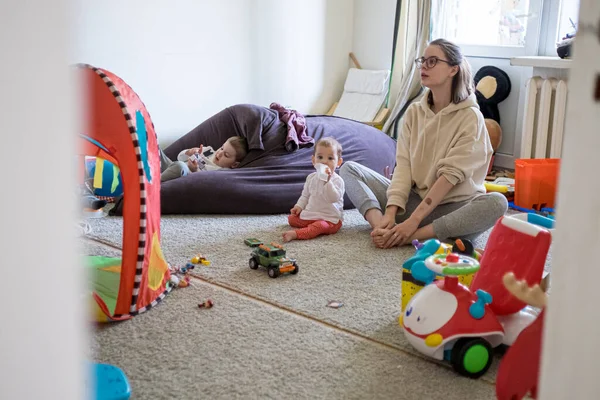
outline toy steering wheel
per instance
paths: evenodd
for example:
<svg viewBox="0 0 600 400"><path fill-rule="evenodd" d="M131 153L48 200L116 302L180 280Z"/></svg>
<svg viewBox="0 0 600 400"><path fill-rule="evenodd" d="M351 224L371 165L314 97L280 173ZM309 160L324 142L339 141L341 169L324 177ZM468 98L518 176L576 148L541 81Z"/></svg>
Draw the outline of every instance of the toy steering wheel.
<svg viewBox="0 0 600 400"><path fill-rule="evenodd" d="M434 272L438 275L449 276L455 276L466 275L474 273L480 269L480 265L478 261L471 257L454 253L448 254L439 254L428 257L425 261L426 267Z"/></svg>
<svg viewBox="0 0 600 400"><path fill-rule="evenodd" d="M443 276L456 276L472 274L480 269L480 265L478 261L471 257L454 253L448 254L436 254L428 257L423 261L419 261L414 264L412 268L412 273L414 278L427 284L431 283L435 279L436 275Z"/></svg>

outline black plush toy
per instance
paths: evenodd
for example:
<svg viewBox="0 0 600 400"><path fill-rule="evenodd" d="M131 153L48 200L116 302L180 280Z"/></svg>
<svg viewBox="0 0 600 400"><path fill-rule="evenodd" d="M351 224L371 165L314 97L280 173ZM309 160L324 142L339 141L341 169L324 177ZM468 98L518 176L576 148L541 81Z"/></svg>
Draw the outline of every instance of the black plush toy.
<svg viewBox="0 0 600 400"><path fill-rule="evenodd" d="M478 104L485 119L493 119L500 124L500 117L498 108L498 104L506 99L510 93L511 89L511 82L507 74L502 70L494 66L483 66L476 74L474 78L475 90Z"/></svg>

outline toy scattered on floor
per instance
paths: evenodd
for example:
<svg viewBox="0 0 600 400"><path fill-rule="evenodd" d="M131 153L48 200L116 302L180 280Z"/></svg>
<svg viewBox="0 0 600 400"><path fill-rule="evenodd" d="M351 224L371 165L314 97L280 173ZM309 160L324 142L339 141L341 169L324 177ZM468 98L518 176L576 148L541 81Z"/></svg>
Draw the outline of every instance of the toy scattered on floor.
<svg viewBox="0 0 600 400"><path fill-rule="evenodd" d="M506 272L513 272L518 279L523 279L530 285L540 283L552 236L546 229L515 218L502 217L495 225L489 237L485 252L480 261L468 256L454 253L442 253L429 256L423 260L418 260L411 265L411 272L415 279L426 283L425 287L413 296L399 320L408 341L420 352L435 359L450 361L456 371L462 375L476 379L486 373L492 361L492 349L502 344L512 345L521 332L538 317L523 301L513 296L501 283ZM470 288L458 282L458 276L475 273ZM438 275L445 277L434 281Z"/></svg>
<svg viewBox="0 0 600 400"><path fill-rule="evenodd" d="M515 194L515 179L506 177L499 177L491 181L483 182L487 192L497 192L502 194L506 197L508 201L513 201Z"/></svg>
<svg viewBox="0 0 600 400"><path fill-rule="evenodd" d="M528 304L542 310L534 322L522 331L516 340L503 357L498 370L496 382L496 394L498 400L519 400L528 395L533 399L537 398L537 386L539 377L542 340L547 299L546 293L537 285L531 287L524 281L518 281L511 271L503 277L503 284L512 295Z"/></svg>
<svg viewBox="0 0 600 400"><path fill-rule="evenodd" d="M515 210L530 214L537 214L545 217L548 218L554 219L555 210L554 208L546 207L540 209L539 211L535 209L530 209L523 207L518 206L513 203L515 202L509 202L508 207Z"/></svg>
<svg viewBox="0 0 600 400"><path fill-rule="evenodd" d="M126 376L122 370L114 365L98 363L92 363L92 381L94 386L93 395L93 400L128 400L131 396L131 386Z"/></svg>
<svg viewBox="0 0 600 400"><path fill-rule="evenodd" d="M263 244L263 242L257 239L251 238L244 241L248 246L254 247L249 262L249 268L256 270L261 265L267 268L268 275L272 278L276 278L284 273L297 274L299 270L296 260L286 257L286 250L280 244L272 242L270 245Z"/></svg>
<svg viewBox="0 0 600 400"><path fill-rule="evenodd" d="M210 265L210 261L205 258L202 254L197 254L191 259L191 263L194 264Z"/></svg>
<svg viewBox="0 0 600 400"><path fill-rule="evenodd" d="M424 260L428 257L437 254L447 254L453 252L470 256L478 260L480 259L481 255L479 251L475 250L473 245L468 239L457 239L453 244L443 243L436 239L431 239L421 243L416 239L412 243L416 250L416 254L407 260L403 265L401 294L401 311L405 310L408 303L413 296L425 286L425 283L416 279L411 272L411 267L415 262ZM473 274L459 276L459 282L468 286L471 282L473 278ZM436 278L440 279L443 277L439 276Z"/></svg>
<svg viewBox="0 0 600 400"><path fill-rule="evenodd" d="M170 267L171 275L170 281L174 288L175 287L184 288L190 286L191 279L189 273L189 271L195 267L192 263L187 263L185 267L177 267L179 266Z"/></svg>
<svg viewBox="0 0 600 400"><path fill-rule="evenodd" d="M327 306L331 308L341 308L344 304L343 302L339 301L338 301L333 300L328 302Z"/></svg>
<svg viewBox="0 0 600 400"><path fill-rule="evenodd" d="M214 304L212 300L210 299L208 299L202 303L200 303L198 304L198 308L212 308Z"/></svg>

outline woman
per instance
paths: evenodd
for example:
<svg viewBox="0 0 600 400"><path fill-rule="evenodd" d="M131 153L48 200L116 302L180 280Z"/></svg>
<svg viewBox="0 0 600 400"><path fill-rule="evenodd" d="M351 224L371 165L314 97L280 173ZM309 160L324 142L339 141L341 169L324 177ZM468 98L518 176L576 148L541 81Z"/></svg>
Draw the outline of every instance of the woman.
<svg viewBox="0 0 600 400"><path fill-rule="evenodd" d="M492 227L507 210L507 199L499 193L486 193L484 183L493 151L484 120L476 101L470 67L457 45L443 39L439 39L430 43L423 55L416 63L421 72L421 84L427 88L421 101L411 104L403 117L402 128L397 144L396 165L391 181L375 172L355 162L346 162L339 171L345 182L348 196L372 227L371 237L377 247L388 248L399 245L409 244L415 239L422 240L436 238L442 241L458 237L472 239Z"/></svg>

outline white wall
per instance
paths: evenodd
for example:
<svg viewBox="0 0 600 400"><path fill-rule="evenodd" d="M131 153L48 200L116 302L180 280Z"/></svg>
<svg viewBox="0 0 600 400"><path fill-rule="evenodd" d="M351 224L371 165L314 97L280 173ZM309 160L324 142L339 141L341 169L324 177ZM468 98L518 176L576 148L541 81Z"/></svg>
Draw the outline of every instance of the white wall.
<svg viewBox="0 0 600 400"><path fill-rule="evenodd" d="M156 127L161 146L167 145L212 115L228 106L239 103L252 103L268 106L272 101L291 106L304 113L324 113L341 94L348 65L348 54L352 45L353 4L345 0L218 0L127 0L108 0L101 2L81 1L79 12L73 16L78 22L78 47L72 62L84 62L110 70L124 79L138 94L146 105Z"/></svg>
<svg viewBox="0 0 600 400"><path fill-rule="evenodd" d="M73 35L67 13L70 0L0 1L0 47L3 53L0 68L0 82L5 95L0 98L0 130L8 145L3 147L0 167L4 173L2 183L4 194L0 211L0 226L3 279L0 301L2 305L2 320L0 324L0 399L54 399L77 400L90 398L84 394L84 381L89 380L83 358L87 348L85 327L87 323L83 308L87 303L81 299L86 293L82 266L76 261L74 228L75 204L73 158L75 151L74 89L68 75L68 46ZM50 210L41 204L45 195L60 192L60 204ZM23 151L11 151L12 148L25 150L41 162L23 162ZM44 170L53 171L44 180ZM9 173L17 166L19 173Z"/></svg>
<svg viewBox="0 0 600 400"><path fill-rule="evenodd" d="M395 19L396 6L397 0L354 0L354 14L353 51L362 67L366 69L391 69L393 47L393 38Z"/></svg>
<svg viewBox="0 0 600 400"><path fill-rule="evenodd" d="M352 24L353 10L352 3L345 0L306 0L300 1L258 0L253 15L253 59L252 63L254 84L253 91L253 99L256 103L268 106L273 101L289 106L305 113L324 113L340 97L348 67L348 57L352 44Z"/></svg>

